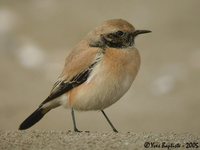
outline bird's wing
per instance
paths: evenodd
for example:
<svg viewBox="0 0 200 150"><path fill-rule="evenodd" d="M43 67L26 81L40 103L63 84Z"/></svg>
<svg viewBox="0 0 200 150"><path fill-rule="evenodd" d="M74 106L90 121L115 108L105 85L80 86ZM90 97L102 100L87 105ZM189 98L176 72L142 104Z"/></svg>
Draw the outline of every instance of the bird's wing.
<svg viewBox="0 0 200 150"><path fill-rule="evenodd" d="M65 93L66 93L75 87L76 87L85 82L88 78L91 72L95 66L101 59L101 52L97 49L92 48L88 48L87 50L80 51L76 53L70 53L72 54L68 56L66 60L65 66L61 75L57 81L54 85L51 91L49 96L45 99L40 106L40 107L44 104L60 96Z"/></svg>

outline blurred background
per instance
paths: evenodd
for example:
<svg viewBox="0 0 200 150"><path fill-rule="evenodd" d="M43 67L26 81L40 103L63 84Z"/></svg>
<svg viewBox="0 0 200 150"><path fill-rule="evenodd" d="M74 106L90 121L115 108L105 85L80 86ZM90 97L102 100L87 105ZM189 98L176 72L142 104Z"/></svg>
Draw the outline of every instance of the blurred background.
<svg viewBox="0 0 200 150"><path fill-rule="evenodd" d="M17 130L20 123L37 108L40 103L47 97L53 84L61 72L64 62L65 57L73 46L77 43L91 30L106 20L116 18L121 18L126 20L133 24L137 29L148 29L154 31L150 34L139 36L136 40L136 46L140 52L142 60L141 68L137 77L133 85L126 95L118 102L105 110L115 126L120 131L124 132L128 131L141 132L166 132L170 131L200 133L200 34L200 0L153 0L149 1L143 0L111 1L90 0L80 1L76 0L70 1L44 0L21 0L17 1L9 0L0 0L0 129ZM32 129L47 129L64 130L73 129L72 124L70 111L60 107L50 112L37 124ZM104 118L100 112L76 112L77 122L79 130L102 131L112 131Z"/></svg>

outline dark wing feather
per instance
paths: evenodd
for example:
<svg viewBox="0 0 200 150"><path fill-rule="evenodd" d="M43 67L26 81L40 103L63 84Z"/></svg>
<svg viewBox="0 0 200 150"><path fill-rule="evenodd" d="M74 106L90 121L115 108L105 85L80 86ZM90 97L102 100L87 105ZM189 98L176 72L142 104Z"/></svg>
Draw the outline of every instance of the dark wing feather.
<svg viewBox="0 0 200 150"><path fill-rule="evenodd" d="M93 64L88 67L88 68L71 79L70 81L66 82L65 80L63 81L60 80L55 83L52 90L50 95L41 103L40 107L44 104L56 98L69 91L75 87L79 86L80 85L85 82L88 78L90 74L97 62L94 62Z"/></svg>

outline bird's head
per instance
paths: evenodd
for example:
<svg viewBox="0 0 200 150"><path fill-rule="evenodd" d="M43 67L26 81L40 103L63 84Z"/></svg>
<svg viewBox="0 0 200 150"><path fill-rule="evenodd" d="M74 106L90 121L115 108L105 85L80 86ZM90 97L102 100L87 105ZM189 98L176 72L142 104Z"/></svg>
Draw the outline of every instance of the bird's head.
<svg viewBox="0 0 200 150"><path fill-rule="evenodd" d="M133 46L135 37L140 34L148 33L152 31L146 30L135 30L135 28L128 22L124 20L120 19L112 19L114 20L109 20L104 22L103 24L96 28L88 34L89 41L90 43L88 44L92 47L102 47L121 48L127 48Z"/></svg>

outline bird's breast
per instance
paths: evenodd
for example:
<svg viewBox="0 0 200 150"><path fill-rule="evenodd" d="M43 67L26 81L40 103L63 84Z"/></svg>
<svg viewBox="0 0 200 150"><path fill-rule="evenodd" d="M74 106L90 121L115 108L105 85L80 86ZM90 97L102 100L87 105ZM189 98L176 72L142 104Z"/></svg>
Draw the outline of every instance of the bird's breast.
<svg viewBox="0 0 200 150"><path fill-rule="evenodd" d="M111 105L121 98L128 90L130 87L138 71L140 62L139 55L137 51L138 50L134 50L129 52L118 51L114 51L110 50L111 51L106 51L105 55L101 61L97 64L91 73L87 81L81 85L74 89L69 93L69 99L71 103L71 107L72 107L79 110L100 110L105 108Z"/></svg>

